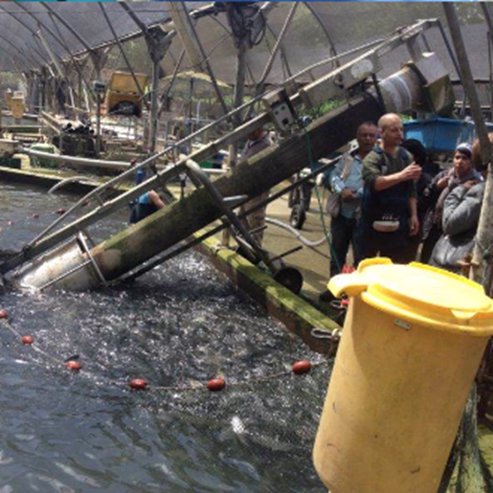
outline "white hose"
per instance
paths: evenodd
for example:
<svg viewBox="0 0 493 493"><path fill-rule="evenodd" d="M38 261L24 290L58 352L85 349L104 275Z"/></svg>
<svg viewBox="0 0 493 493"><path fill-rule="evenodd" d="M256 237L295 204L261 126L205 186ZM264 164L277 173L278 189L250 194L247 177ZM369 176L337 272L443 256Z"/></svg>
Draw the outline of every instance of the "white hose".
<svg viewBox="0 0 493 493"><path fill-rule="evenodd" d="M266 222L277 226L282 228L286 230L295 236L302 243L307 247L314 248L322 244L326 241L330 240L330 238L323 237L319 240L315 241L311 241L302 236L300 232L296 229L292 227L288 224L278 220L272 218L266 217L265 220Z"/></svg>
<svg viewBox="0 0 493 493"><path fill-rule="evenodd" d="M49 194L53 194L55 191L64 186L67 184L74 182L80 182L84 184L96 186L100 184L96 181L94 181L88 180L88 178L84 176L74 176L76 177L71 177L64 179L58 183L53 186L48 192Z"/></svg>

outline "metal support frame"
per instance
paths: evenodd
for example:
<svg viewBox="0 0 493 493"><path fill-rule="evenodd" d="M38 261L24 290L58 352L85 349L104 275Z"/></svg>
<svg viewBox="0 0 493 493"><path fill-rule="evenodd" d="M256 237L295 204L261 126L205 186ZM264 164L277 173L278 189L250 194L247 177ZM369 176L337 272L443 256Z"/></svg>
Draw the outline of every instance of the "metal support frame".
<svg viewBox="0 0 493 493"><path fill-rule="evenodd" d="M41 3L51 16L55 17L84 47L89 53L93 53L94 51L84 39L70 24L66 22L64 18L57 13L54 9L45 3ZM57 23L52 20L58 34L62 40L64 40L65 49L68 53L80 77L84 79L81 72L72 53L70 49L68 49L66 41L59 28ZM88 83L84 80L87 87Z"/></svg>
<svg viewBox="0 0 493 493"><path fill-rule="evenodd" d="M282 42L289 26L296 12L298 6L298 2L294 2L291 7L285 20L280 32L277 37L276 42L264 69L259 81L256 85L255 91L255 95L259 95L263 90L264 92L265 82L272 68L274 61L275 57L282 45Z"/></svg>
<svg viewBox="0 0 493 493"><path fill-rule="evenodd" d="M107 23L110 30L113 36L126 65L132 76L132 78L135 84L140 96L143 100L144 104L148 110L149 107L148 103L144 97L144 88L141 88L140 84L138 80L127 56L120 39L119 39L111 21L107 13L105 8L104 3L100 2L99 6Z"/></svg>
<svg viewBox="0 0 493 493"><path fill-rule="evenodd" d="M40 292L41 291L53 285L89 265L93 265L92 266L99 280L103 286L107 286L108 284L101 271L99 267L95 261L93 257L82 233L80 231L76 237L76 242L79 247L83 253L87 255L88 259L80 264L52 279L38 288Z"/></svg>
<svg viewBox="0 0 493 493"><path fill-rule="evenodd" d="M133 168L126 171L114 179L109 181L97 190L90 193L70 209L26 246L23 252L0 265L0 272L4 273L52 247L57 243L71 236L76 229L92 223L114 210L122 203L136 197L156 185L159 181L186 171L186 160L191 159L198 162L215 153L222 147L246 137L251 131L270 121L271 117L269 113L263 113L201 149L194 152L171 167L166 168L144 182L79 219L74 221L46 238L46 234L51 231L90 198L123 179L138 169L148 165L158 158L176 147L189 141L194 137L214 126L252 104L255 101L251 101L236 109L195 133L145 160ZM295 106L302 103L302 94L311 98L312 94L316 98L321 97L324 88L334 80L340 73L369 56L380 56L402 45L404 41L410 37L419 35L426 29L437 24L437 20L423 20L403 29L397 34L391 36L374 48L364 53L351 62L334 70L322 78L316 83L311 84L290 98L291 103Z"/></svg>
<svg viewBox="0 0 493 493"><path fill-rule="evenodd" d="M65 50L68 52L70 60L78 75L79 79L83 81L85 86L89 89L90 93L92 89L88 86L88 82L84 76L78 62L73 55L68 47L67 43L60 30L57 24L54 22L55 27L65 47ZM71 95L72 103L75 107L75 103L72 93ZM69 79L68 74L68 70L65 71L67 80Z"/></svg>
<svg viewBox="0 0 493 493"><path fill-rule="evenodd" d="M484 17L488 26L487 38L488 44L488 54L489 76L490 98L490 118L493 118L493 59L492 61L493 53L493 24L491 16L487 6L483 3L480 3L482 9Z"/></svg>
<svg viewBox="0 0 493 493"><path fill-rule="evenodd" d="M23 21L19 20L15 15L10 12L0 4L0 9L15 20L16 22L29 31L35 40L39 47L40 47L39 39L37 36L35 31ZM41 52L33 47L33 50L36 54L45 64L49 61L43 56ZM35 61L34 65L39 64L39 61Z"/></svg>
<svg viewBox="0 0 493 493"><path fill-rule="evenodd" d="M209 76L211 80L213 87L224 114L228 114L228 109L218 85L214 74L208 61L208 57L196 32L194 24L186 7L185 2L180 1L181 7L184 13L184 21L187 23L185 27L186 32L181 33L182 36L188 36L190 33L193 37L193 40L199 50L203 63L203 67ZM173 8L177 11L176 7L172 2L169 8Z"/></svg>
<svg viewBox="0 0 493 493"><path fill-rule="evenodd" d="M35 20L40 29L39 34L42 36L41 27L58 43L68 55L75 67L76 65L74 55L65 43L57 26L56 23L53 23L59 32L61 39L44 23L39 20L26 6L19 4L19 7L23 9L27 14ZM66 77L60 69L56 59L46 39L40 36L43 46L49 55L58 71L60 76ZM83 39L76 34L75 35L73 29L66 26L79 40L86 48L90 46L84 41L80 41ZM80 71L80 75L83 79L87 90L92 94L91 88ZM47 6L43 4L50 14L51 16L53 13ZM23 22L22 25L30 30ZM16 20L20 21L10 13Z"/></svg>
<svg viewBox="0 0 493 493"><path fill-rule="evenodd" d="M111 284L133 280L142 275L148 272L157 266L174 257L195 246L219 232L230 225L225 221L199 236L195 236L190 240L181 242L176 247L168 249L158 257L147 262L137 270L132 271L118 278L111 281ZM339 158L329 161L322 165L316 170L311 172L302 178L284 188L270 195L267 199L240 213L236 216L240 219L257 210L265 205L274 201L300 185L303 182L332 167ZM294 252L286 252L283 256Z"/></svg>
<svg viewBox="0 0 493 493"><path fill-rule="evenodd" d="M222 211L229 221L239 232L242 236L234 235L236 240L241 244L247 246L260 261L261 259L274 275L276 270L267 254L257 243L245 226L241 222L236 214L232 210L233 206L228 204L228 198L223 197L201 168L197 164L190 160L186 162L188 174L196 187L203 185L206 190L215 203ZM248 196L235 197L236 203L247 200Z"/></svg>
<svg viewBox="0 0 493 493"><path fill-rule="evenodd" d="M65 78L65 75L62 70L59 63L49 45L43 34L41 28L41 26L38 22L38 30L36 33L41 42L43 47L48 54L51 60L51 61L57 72L59 77Z"/></svg>
<svg viewBox="0 0 493 493"><path fill-rule="evenodd" d="M91 253L89 246L88 246L84 236L80 231L77 236L77 241L81 246L83 252L87 255L89 260L93 267L102 285L106 286L107 282L105 278L98 265L94 259Z"/></svg>
<svg viewBox="0 0 493 493"><path fill-rule="evenodd" d="M185 55L185 49L183 49L180 54L178 60L176 61L174 70L171 78L170 83L166 91L160 97L159 105L157 113L157 117L159 118L163 110L165 104L170 94L179 71L183 62Z"/></svg>

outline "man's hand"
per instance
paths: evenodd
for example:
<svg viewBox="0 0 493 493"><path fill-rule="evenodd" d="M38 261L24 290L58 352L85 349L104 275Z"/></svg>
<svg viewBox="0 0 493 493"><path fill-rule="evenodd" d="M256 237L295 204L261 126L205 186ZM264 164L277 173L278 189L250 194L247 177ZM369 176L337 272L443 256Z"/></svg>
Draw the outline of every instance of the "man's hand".
<svg viewBox="0 0 493 493"><path fill-rule="evenodd" d="M410 228L410 236L415 236L418 234L419 230L419 221L417 215L412 215L410 218L409 222Z"/></svg>
<svg viewBox="0 0 493 493"><path fill-rule="evenodd" d="M357 198L356 193L352 190L348 188L345 188L341 191L340 196L342 201L351 201L356 199Z"/></svg>
<svg viewBox="0 0 493 493"><path fill-rule="evenodd" d="M421 175L422 170L420 166L418 165L414 162L414 161L410 164L400 172L401 177L401 181L418 180Z"/></svg>
<svg viewBox="0 0 493 493"><path fill-rule="evenodd" d="M379 192L380 191L385 190L397 184L405 181L416 180L421 176L421 167L414 162L413 162L401 171L388 175L382 175L376 177L373 185L375 191Z"/></svg>
<svg viewBox="0 0 493 493"><path fill-rule="evenodd" d="M470 179L472 180L468 180L463 183L462 184L463 187L468 190L473 186L480 182L479 181L474 179Z"/></svg>
<svg viewBox="0 0 493 493"><path fill-rule="evenodd" d="M316 186L322 186L324 181L324 173L318 173L316 177Z"/></svg>

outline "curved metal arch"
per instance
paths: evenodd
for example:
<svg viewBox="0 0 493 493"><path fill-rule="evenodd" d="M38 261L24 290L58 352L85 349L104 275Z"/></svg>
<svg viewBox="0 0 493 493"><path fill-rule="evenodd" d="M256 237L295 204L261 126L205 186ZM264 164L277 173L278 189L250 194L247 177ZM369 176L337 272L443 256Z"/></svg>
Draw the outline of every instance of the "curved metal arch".
<svg viewBox="0 0 493 493"><path fill-rule="evenodd" d="M303 2L303 3L310 11L322 29L328 40L331 48L331 52L332 56L337 56L337 51L328 31L319 15L313 8L310 4L310 2ZM340 65L340 61L338 60L335 62L337 67L341 66Z"/></svg>
<svg viewBox="0 0 493 493"><path fill-rule="evenodd" d="M58 37L51 29L51 28L46 25L46 23L41 20L36 16L25 6L21 3L17 3L16 5L23 9L28 15L34 19L36 23L44 29L70 56L71 54L70 50L62 43ZM63 58L58 54L56 54L59 59L63 62Z"/></svg>
<svg viewBox="0 0 493 493"><path fill-rule="evenodd" d="M284 64L289 76L292 74L287 55L283 46L282 41L279 47L279 51L281 59ZM277 7L276 3L270 2L266 2L260 7L262 14L267 15L269 11ZM233 36L230 30L221 20L214 16L208 17L215 22L227 33L230 38ZM253 76L253 73L249 64L246 61L246 67L250 78L253 84L257 84L257 82ZM266 24L266 28L275 40L277 38L277 34L271 27L267 21ZM267 49L270 55L272 54L272 48L266 41Z"/></svg>
<svg viewBox="0 0 493 493"><path fill-rule="evenodd" d="M95 102L96 98L91 86L84 75L80 67L78 62L67 45L63 35L56 24L57 23L53 23L56 29L59 34L61 40L63 40L63 43L69 55L72 64L81 80L82 80L86 89L89 93ZM65 75L68 79L66 70Z"/></svg>
<svg viewBox="0 0 493 493"><path fill-rule="evenodd" d="M282 44L282 42L279 47L279 50L281 58L282 63L284 63L289 76L291 76L292 72L289 64L287 54L286 56L285 50ZM277 38L277 34L273 31L272 27L270 26L268 22L266 22L266 27L275 39ZM272 55L272 48L269 45L268 49Z"/></svg>
<svg viewBox="0 0 493 493"><path fill-rule="evenodd" d="M31 65L33 65L38 67L42 66L34 60L33 64L33 59L29 59L28 56L6 37L1 34L0 35L0 39L1 39L6 43L13 48L15 52L22 56L27 63L28 61L28 66L25 68L27 68ZM5 48L5 44L3 48L4 50Z"/></svg>
<svg viewBox="0 0 493 493"><path fill-rule="evenodd" d="M48 12L59 20L72 34L84 47L88 52L92 52L93 50L77 31L59 14L51 7L44 2L39 2Z"/></svg>
<svg viewBox="0 0 493 493"><path fill-rule="evenodd" d="M34 29L30 26L16 17L13 13L8 10L0 3L0 9L6 13L19 24L31 34L39 45L39 39L38 35ZM31 47L44 62L45 64L49 64L49 53L48 55L48 59L41 54L37 49L33 46ZM18 37L15 33L14 36Z"/></svg>
<svg viewBox="0 0 493 493"><path fill-rule="evenodd" d="M143 36L144 33L139 27L136 22L136 25L139 30L135 32L124 35L119 38L121 43L123 43ZM93 46L92 49L93 51L97 51L101 49L116 45L113 40L108 40ZM118 2L116 3L112 3L110 4L113 9L117 7L123 11L125 10L124 8L125 2ZM85 53L85 50L81 50L74 52L74 56L78 56ZM163 22L159 21L155 25L151 25L148 27L153 27Z"/></svg>

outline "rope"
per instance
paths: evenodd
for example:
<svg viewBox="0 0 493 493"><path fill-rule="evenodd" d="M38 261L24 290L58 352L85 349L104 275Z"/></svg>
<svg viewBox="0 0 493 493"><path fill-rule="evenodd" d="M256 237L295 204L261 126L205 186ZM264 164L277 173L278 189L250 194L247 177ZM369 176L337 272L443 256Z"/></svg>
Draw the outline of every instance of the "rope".
<svg viewBox="0 0 493 493"><path fill-rule="evenodd" d="M146 389L150 389L158 391L169 391L176 392L195 391L200 390L205 391L209 391L208 382L196 381L186 386L182 385L173 385L169 386L151 385L147 386L147 381L143 387L133 387L132 382L112 380L109 384L121 387L125 387ZM227 386L231 387L246 386L261 382L274 380L296 374L293 367L292 369L281 371L267 375L253 377L240 381L227 381ZM22 343L54 363L58 365L65 365L68 369L67 363L72 362L79 359L79 355L73 355L64 360L49 353L41 348L33 338L30 343ZM0 325L8 329L11 334L20 342L26 335L21 334L10 322L7 317L0 320ZM323 365L329 362L329 357L322 361L313 363L309 363L310 368L305 373ZM83 366L81 364L77 371ZM294 376L301 376L301 373Z"/></svg>

